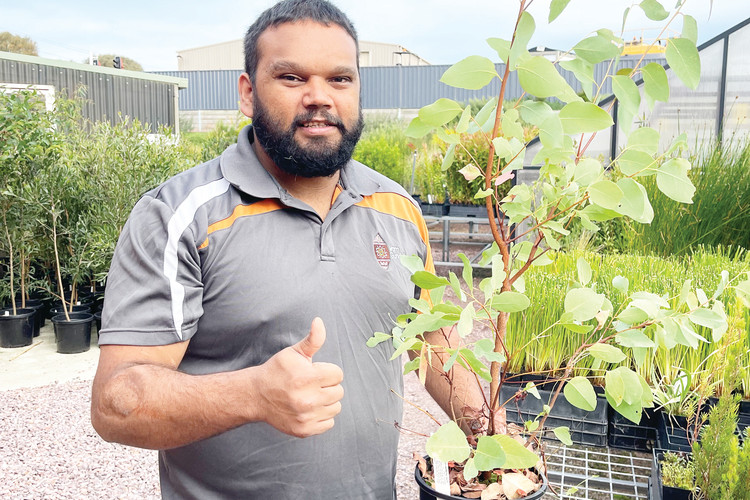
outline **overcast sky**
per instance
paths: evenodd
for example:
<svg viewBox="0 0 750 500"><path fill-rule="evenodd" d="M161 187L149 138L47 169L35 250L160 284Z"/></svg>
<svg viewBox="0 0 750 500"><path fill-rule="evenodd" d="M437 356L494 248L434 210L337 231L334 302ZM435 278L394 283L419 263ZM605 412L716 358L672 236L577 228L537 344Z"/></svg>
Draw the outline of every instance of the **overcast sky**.
<svg viewBox="0 0 750 500"><path fill-rule="evenodd" d="M88 0L33 0L6 3L0 10L0 30L32 38L38 45L40 57L83 62L92 53L113 53L129 57L141 63L146 71L177 70L177 51L240 38L258 14L276 0L149 1L139 0L113 3ZM498 58L483 42L488 37L509 38L519 0L333 0L351 17L362 40L400 44L433 64L451 64L469 55L476 54ZM531 9L538 28L530 43L565 50L594 30L605 27L619 33L623 10L634 3L630 0L572 0L562 15L552 24L546 23L550 0L534 0ZM697 19L700 43L706 41L750 17L750 0L714 0L711 11L711 0L687 0L685 11ZM655 23L646 19L639 9L633 9L625 33L626 40L642 34L648 39L656 36ZM682 24L678 19L673 29L679 33ZM676 0L662 0L666 6L672 7Z"/></svg>

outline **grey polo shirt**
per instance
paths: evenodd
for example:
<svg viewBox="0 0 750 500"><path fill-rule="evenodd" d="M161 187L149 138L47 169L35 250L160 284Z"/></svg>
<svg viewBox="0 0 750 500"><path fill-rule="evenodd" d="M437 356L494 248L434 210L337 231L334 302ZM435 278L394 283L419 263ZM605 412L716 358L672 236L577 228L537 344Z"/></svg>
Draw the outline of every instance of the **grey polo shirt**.
<svg viewBox="0 0 750 500"><path fill-rule="evenodd" d="M342 410L333 428L324 434L303 439L291 437L262 422L252 423L186 446L160 452L161 487L164 498L386 499L393 496L398 437L394 423L402 419L402 402L391 390L402 393L401 362L389 360L394 348L388 342L369 349L365 341L376 331L390 331L397 316L411 311L408 300L418 294L398 256L417 254L432 268L427 229L416 204L399 185L352 160L341 171L340 189L324 221L307 205L288 194L259 163L250 144L251 128L241 130L237 146L230 146L221 157L182 173L143 196L134 208L118 242L107 283L100 344L159 345L191 340L179 370L191 374L216 373L261 364L280 350L303 339L316 315L326 324L327 340L314 359L337 364L344 371Z"/></svg>

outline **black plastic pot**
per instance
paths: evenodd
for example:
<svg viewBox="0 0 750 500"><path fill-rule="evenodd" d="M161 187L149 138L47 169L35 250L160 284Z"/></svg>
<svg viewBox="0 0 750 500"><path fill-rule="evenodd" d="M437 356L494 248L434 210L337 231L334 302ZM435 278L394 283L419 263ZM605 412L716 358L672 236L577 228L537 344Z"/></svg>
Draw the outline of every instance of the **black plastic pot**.
<svg viewBox="0 0 750 500"><path fill-rule="evenodd" d="M418 485L420 493L419 500L435 500L439 499L446 500L465 500L465 498L460 496L446 495L435 491L423 478L418 466L415 469L415 479ZM522 500L540 500L547 490L548 484L546 477L541 475L543 483L539 490L521 499Z"/></svg>
<svg viewBox="0 0 750 500"><path fill-rule="evenodd" d="M90 349L91 337L91 328L94 318L92 314L87 312L75 312L69 314L69 321L64 314L58 314L51 319L54 326L57 349L57 353L72 354L88 351Z"/></svg>
<svg viewBox="0 0 750 500"><path fill-rule="evenodd" d="M649 483L649 498L652 500L689 500L693 498L690 490L672 487L663 485L660 464L660 462L663 458L665 450L653 449L653 458L651 470L651 477Z"/></svg>
<svg viewBox="0 0 750 500"><path fill-rule="evenodd" d="M657 435L656 447L662 450L686 452L691 452L692 448L691 443L696 440L694 429L694 425L689 424L686 417L680 416L670 415L662 411L657 414L657 422L656 437Z"/></svg>
<svg viewBox="0 0 750 500"><path fill-rule="evenodd" d="M90 305L77 304L72 306L72 313L91 313ZM64 315L64 311L65 312L60 304L57 305L50 310L50 317L53 318L58 315ZM69 306L68 305L68 310L70 311Z"/></svg>
<svg viewBox="0 0 750 500"><path fill-rule="evenodd" d="M41 327L44 325L44 315L43 313L44 305L42 301L38 299L27 299L23 307L34 310L34 314L33 337L39 336ZM21 307L22 302L18 301L16 303L16 308Z"/></svg>
<svg viewBox="0 0 750 500"><path fill-rule="evenodd" d="M101 319L102 311L100 310L93 314L97 330L97 335L101 328Z"/></svg>
<svg viewBox="0 0 750 500"><path fill-rule="evenodd" d="M639 424L635 424L618 413L610 406L608 407L609 421L609 429L608 442L610 447L630 450L643 451L651 451L654 447L656 439L656 416L653 409L646 407L643 411L641 420Z"/></svg>
<svg viewBox="0 0 750 500"><path fill-rule="evenodd" d="M31 344L33 339L34 318L33 317L35 310L27 308L17 308L15 316L12 309L6 309L0 310L0 347L7 348L23 347Z"/></svg>
<svg viewBox="0 0 750 500"><path fill-rule="evenodd" d="M602 397L597 397L597 405L594 411L588 412L569 403L561 392L545 423L545 427L552 429L562 426L567 426L570 430L571 440L575 443L591 446L606 447L608 438L607 401ZM548 403L553 392L550 390L538 389L541 399L537 399L528 393L522 401L510 401L505 407L508 421L522 425L526 421L535 419L543 410L543 406ZM507 401L512 398L518 389L518 385L503 385L500 397L501 401ZM544 438L553 438L552 433L546 433Z"/></svg>

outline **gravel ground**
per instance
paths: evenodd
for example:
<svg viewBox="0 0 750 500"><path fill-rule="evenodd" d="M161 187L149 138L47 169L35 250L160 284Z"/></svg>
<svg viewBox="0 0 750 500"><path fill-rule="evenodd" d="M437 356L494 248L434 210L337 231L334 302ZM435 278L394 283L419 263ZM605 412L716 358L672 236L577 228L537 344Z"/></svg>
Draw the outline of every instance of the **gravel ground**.
<svg viewBox="0 0 750 500"><path fill-rule="evenodd" d="M42 499L159 499L157 452L108 443L99 438L90 423L89 412L91 379L78 379L72 381L39 387L0 391L0 498L9 500ZM443 423L447 418L426 392L413 373L405 377L404 388L405 409L401 426L403 430L398 453L397 488L399 500L416 500L419 495L413 478L414 470L413 452L424 453L424 444L427 435L436 429L434 422L417 407L430 413ZM439 245L433 252L438 260ZM450 253L455 254L460 248L455 246Z"/></svg>

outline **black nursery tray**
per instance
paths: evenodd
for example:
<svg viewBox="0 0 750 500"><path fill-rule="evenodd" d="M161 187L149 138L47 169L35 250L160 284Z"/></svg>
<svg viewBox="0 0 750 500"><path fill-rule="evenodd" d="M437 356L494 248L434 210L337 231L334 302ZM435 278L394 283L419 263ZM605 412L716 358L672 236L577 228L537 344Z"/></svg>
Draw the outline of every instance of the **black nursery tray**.
<svg viewBox="0 0 750 500"><path fill-rule="evenodd" d="M651 451L656 441L656 417L652 408L648 408L644 409L641 420L639 424L635 424L615 411L611 406L608 407L609 423L609 431L608 442L610 447L639 451Z"/></svg>
<svg viewBox="0 0 750 500"><path fill-rule="evenodd" d="M597 405L594 411L588 412L578 408L569 403L561 392L545 424L550 429L561 426L569 427L572 441L577 444L602 447L607 447L607 432L608 428L607 413L607 401L601 397L597 398ZM538 414L542 412L543 406L549 402L553 391L544 389L539 389L541 401L528 393L523 400L516 402L511 400L506 406L507 420L521 425L526 421L535 419ZM518 389L519 385L507 384L502 387L500 396L502 401L510 400ZM547 432L543 437L554 439L554 434Z"/></svg>

